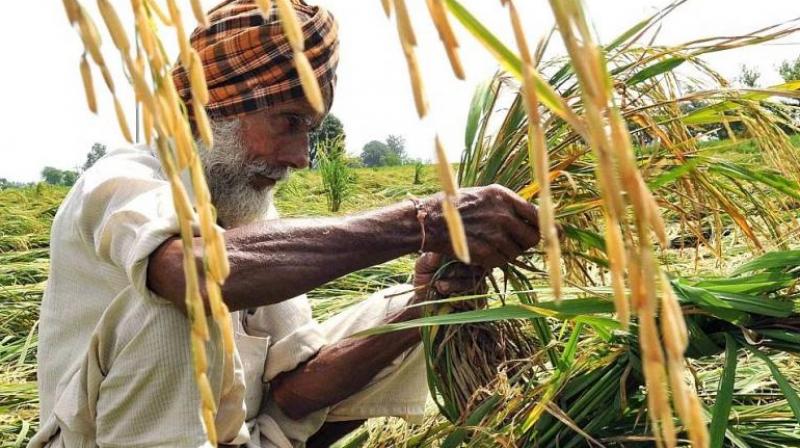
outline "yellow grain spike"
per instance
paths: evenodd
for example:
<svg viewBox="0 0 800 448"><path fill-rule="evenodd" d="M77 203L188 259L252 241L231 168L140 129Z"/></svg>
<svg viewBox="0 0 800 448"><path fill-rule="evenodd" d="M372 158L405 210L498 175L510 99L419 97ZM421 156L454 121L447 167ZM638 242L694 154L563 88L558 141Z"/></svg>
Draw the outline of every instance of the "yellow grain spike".
<svg viewBox="0 0 800 448"><path fill-rule="evenodd" d="M193 13L198 23L204 27L209 27L209 22L207 16L200 0L191 0L191 5Z"/></svg>
<svg viewBox="0 0 800 448"><path fill-rule="evenodd" d="M205 108L197 99L193 99L193 105L195 124L202 141L207 150L211 150L213 147L213 135Z"/></svg>
<svg viewBox="0 0 800 448"><path fill-rule="evenodd" d="M100 53L101 40L100 36L94 23L88 14L83 8L79 6L78 11L78 23L80 32L80 36L86 50L90 54L97 65L101 66L105 65L101 51Z"/></svg>
<svg viewBox="0 0 800 448"><path fill-rule="evenodd" d="M210 409L204 408L202 415L208 438L208 440L211 446L217 446L217 433L216 431L214 413Z"/></svg>
<svg viewBox="0 0 800 448"><path fill-rule="evenodd" d="M304 51L304 40L302 30L291 2L291 0L275 0L275 4L277 5L277 10L284 32L294 52L300 52Z"/></svg>
<svg viewBox="0 0 800 448"><path fill-rule="evenodd" d="M120 102L116 95L113 98L115 109L116 114L119 126L125 140L129 143L133 143L133 141L130 130L128 126L124 111Z"/></svg>
<svg viewBox="0 0 800 448"><path fill-rule="evenodd" d="M139 37L143 47L148 56L152 59L155 52L155 48L154 37L152 33L152 28L150 27L149 20L143 6L141 6L134 10L136 25Z"/></svg>
<svg viewBox="0 0 800 448"><path fill-rule="evenodd" d="M209 101L209 92L207 86L202 62L199 53L193 48L189 50L190 58L190 65L188 68L190 75L190 79L193 98L198 100L201 105L206 105Z"/></svg>
<svg viewBox="0 0 800 448"><path fill-rule="evenodd" d="M386 15L387 19L391 17L393 7L392 0L381 0L383 10Z"/></svg>
<svg viewBox="0 0 800 448"><path fill-rule="evenodd" d="M149 112L145 107L142 111L143 125L143 131L146 145L151 145L153 141L153 137L152 133L153 129L153 114Z"/></svg>
<svg viewBox="0 0 800 448"><path fill-rule="evenodd" d="M427 115L428 105L424 87L417 59L413 50L414 49L407 45L403 45L403 49L407 64L413 92L415 105L419 117L423 118Z"/></svg>
<svg viewBox="0 0 800 448"><path fill-rule="evenodd" d="M442 202L442 207L450 238L454 254L461 261L468 264L470 262L470 258L467 241L461 217L455 205L457 198L457 186L451 167L448 162L443 146L438 136L435 139L435 144L437 159L437 166L440 182L445 196Z"/></svg>
<svg viewBox="0 0 800 448"><path fill-rule="evenodd" d="M441 0L427 0L428 9L439 34L440 39L443 43L452 69L456 77L461 80L465 79L465 74L458 52L458 43L454 33L450 25L447 14Z"/></svg>
<svg viewBox="0 0 800 448"><path fill-rule="evenodd" d="M81 58L80 66L80 70L84 87L87 105L91 112L97 114L97 104L90 67L86 58L86 54L84 53Z"/></svg>
<svg viewBox="0 0 800 448"><path fill-rule="evenodd" d="M614 302L618 321L622 324L624 329L627 330L629 326L630 316L630 306L625 292L624 273L626 266L626 261L625 252L619 225L616 220L611 218L609 214L605 212L605 239L607 247L607 255L609 262L609 268L613 293Z"/></svg>
<svg viewBox="0 0 800 448"><path fill-rule="evenodd" d="M115 45L123 54L127 54L130 50L130 43L118 15L109 0L97 0L98 7Z"/></svg>
<svg viewBox="0 0 800 448"><path fill-rule="evenodd" d="M416 38L407 8L406 7L405 0L394 0L397 24L400 34L401 40L410 46L416 46L417 42Z"/></svg>
<svg viewBox="0 0 800 448"><path fill-rule="evenodd" d="M325 107L320 87L316 76L305 54L301 52L294 52L294 61L301 83L305 95L310 105L320 114L324 113Z"/></svg>
<svg viewBox="0 0 800 448"><path fill-rule="evenodd" d="M257 5L262 15L265 19L268 19L271 13L272 5L272 4L271 0L254 0Z"/></svg>
<svg viewBox="0 0 800 448"><path fill-rule="evenodd" d="M212 412L216 412L216 405L212 389L207 376L204 372L197 376L198 388L200 392L203 407L212 410Z"/></svg>
<svg viewBox="0 0 800 448"><path fill-rule="evenodd" d="M208 363L206 353L202 345L190 344L191 346L193 365L196 375L206 372L208 367Z"/></svg>
<svg viewBox="0 0 800 448"><path fill-rule="evenodd" d="M549 160L546 144L546 140L539 110L539 100L537 95L533 73L535 69L531 65L531 57L521 24L513 1L508 0L510 18L523 63L523 84L524 102L528 115L528 145L529 161L535 179L540 186L538 219L541 235L544 242L548 260L548 270L550 283L556 302L561 300L561 254L555 220L555 213L550 186L549 171Z"/></svg>
<svg viewBox="0 0 800 448"><path fill-rule="evenodd" d="M146 4L148 9L155 13L155 14L159 19L165 26L172 26L173 22L170 18L159 5L157 0L146 0Z"/></svg>
<svg viewBox="0 0 800 448"><path fill-rule="evenodd" d="M64 7L68 20L70 24L74 24L77 22L79 14L79 6L76 0L63 0Z"/></svg>

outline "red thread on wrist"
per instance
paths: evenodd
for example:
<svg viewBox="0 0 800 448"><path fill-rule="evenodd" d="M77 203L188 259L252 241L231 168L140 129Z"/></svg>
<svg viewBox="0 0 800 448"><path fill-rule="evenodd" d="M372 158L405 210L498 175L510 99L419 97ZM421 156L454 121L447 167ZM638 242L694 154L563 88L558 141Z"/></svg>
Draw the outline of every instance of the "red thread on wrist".
<svg viewBox="0 0 800 448"><path fill-rule="evenodd" d="M416 218L420 225L421 233L421 244L418 253L423 254L426 241L425 220L428 214L421 202L416 197L409 195L409 200L411 200L416 210Z"/></svg>

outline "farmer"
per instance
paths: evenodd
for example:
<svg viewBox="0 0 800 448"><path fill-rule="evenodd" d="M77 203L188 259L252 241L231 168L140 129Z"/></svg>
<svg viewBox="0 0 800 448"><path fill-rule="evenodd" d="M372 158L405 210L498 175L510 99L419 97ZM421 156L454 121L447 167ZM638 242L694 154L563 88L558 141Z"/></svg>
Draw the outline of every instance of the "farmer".
<svg viewBox="0 0 800 448"><path fill-rule="evenodd" d="M209 13L210 27L195 30L190 43L201 53L211 97L207 110L212 119L215 147L200 154L229 254L231 273L222 291L232 315L236 347L232 364L225 361L216 328L208 344L209 376L217 404L216 429L221 444L260 447L326 446L370 417L395 416L418 420L423 414L427 391L419 332L415 330L358 338L348 336L370 327L420 317L419 308L406 305L428 300L431 290L443 295L473 291L485 269L503 264L538 242L535 208L505 188L495 186L462 190L458 202L475 266L458 269L449 278L431 283L442 257L451 253L439 195L402 202L368 212L337 218L279 219L272 201L273 187L292 170L308 167L308 134L324 119L306 101L291 61L291 52L276 17L264 20L252 0L228 0ZM81 177L62 205L52 227L51 274L42 304L39 353L41 427L30 446L197 447L206 443L191 364L188 323L184 308L184 279L179 229L169 186L156 154L145 145L114 150ZM418 251L425 251L415 265L415 289L405 285L388 289L323 322L314 321L305 293L337 277ZM328 109L332 101L338 55L337 24L327 11L295 0L294 6L301 21L307 55L320 82ZM191 96L185 71L178 67L173 75L181 97L188 103Z"/></svg>

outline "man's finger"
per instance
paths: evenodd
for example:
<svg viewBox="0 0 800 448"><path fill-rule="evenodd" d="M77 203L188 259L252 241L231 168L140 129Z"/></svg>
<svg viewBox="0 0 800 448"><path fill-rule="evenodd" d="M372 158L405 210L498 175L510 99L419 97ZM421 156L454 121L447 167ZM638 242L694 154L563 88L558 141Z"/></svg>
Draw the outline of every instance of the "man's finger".
<svg viewBox="0 0 800 448"><path fill-rule="evenodd" d="M530 224L538 227L538 213L536 207L523 199L523 198L516 194L509 194L508 199L517 215Z"/></svg>

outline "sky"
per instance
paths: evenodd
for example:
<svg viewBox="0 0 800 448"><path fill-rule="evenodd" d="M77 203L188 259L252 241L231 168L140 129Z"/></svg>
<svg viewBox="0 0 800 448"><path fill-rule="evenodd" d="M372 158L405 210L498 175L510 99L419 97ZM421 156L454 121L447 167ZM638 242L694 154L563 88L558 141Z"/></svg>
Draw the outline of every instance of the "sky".
<svg viewBox="0 0 800 448"><path fill-rule="evenodd" d="M332 111L344 124L348 152L357 155L370 140L384 140L390 133L404 137L410 157L432 160L434 135L439 133L452 160L456 160L463 147L463 129L471 96L477 84L491 77L499 67L492 57L457 23L453 22L468 79L459 82L453 75L438 36L430 20L424 0L406 0L419 42L417 52L431 109L429 117L420 121L415 110L408 75L394 24L385 18L379 0L306 0L327 7L339 21L341 46L337 89ZM68 25L60 0L5 2L0 38L4 57L0 69L2 91L0 111L0 178L26 182L39 180L43 166L71 169L81 166L93 143L100 142L113 147L125 144L118 129L110 96L102 88L99 76L95 76L100 112L95 116L87 109L78 68L82 50L77 32ZM655 43L669 45L711 36L741 34L800 16L800 0L690 0L667 18ZM770 44L705 56L710 65L730 79L739 74L741 63L756 67L762 74L761 85L780 83L776 68L780 61L800 56L800 33ZM584 0L601 42L608 42L624 30L667 4L668 0ZM461 0L464 5L510 47L515 49L506 10L500 7L499 0ZM535 42L548 33L554 21L546 0L517 0L529 41ZM101 24L105 53L121 91L120 98L133 127L134 104L105 28ZM130 1L113 0L123 21L132 25ZM560 56L565 51L556 37L548 50L548 56ZM194 25L188 0L179 0L189 27ZM94 0L80 0L98 19ZM205 0L204 5L212 7L218 0ZM166 41L175 40L169 32Z"/></svg>

